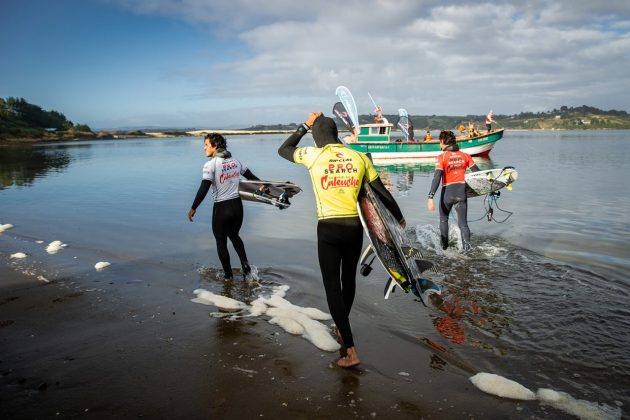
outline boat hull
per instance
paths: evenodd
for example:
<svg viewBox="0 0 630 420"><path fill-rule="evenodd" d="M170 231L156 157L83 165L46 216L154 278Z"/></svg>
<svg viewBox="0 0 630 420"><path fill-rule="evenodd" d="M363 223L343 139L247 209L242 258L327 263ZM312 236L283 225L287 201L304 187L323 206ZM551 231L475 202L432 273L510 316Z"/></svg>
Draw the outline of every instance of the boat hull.
<svg viewBox="0 0 630 420"><path fill-rule="evenodd" d="M362 141L360 140L355 143L348 143L347 146L352 149L365 153L370 153L373 159L382 161L397 160L431 159L441 154L442 152L438 141L420 142L406 142ZM462 137L457 139L460 150L473 156L487 156L490 152L496 142L502 138L504 131L505 130L501 129L472 138L468 137Z"/></svg>

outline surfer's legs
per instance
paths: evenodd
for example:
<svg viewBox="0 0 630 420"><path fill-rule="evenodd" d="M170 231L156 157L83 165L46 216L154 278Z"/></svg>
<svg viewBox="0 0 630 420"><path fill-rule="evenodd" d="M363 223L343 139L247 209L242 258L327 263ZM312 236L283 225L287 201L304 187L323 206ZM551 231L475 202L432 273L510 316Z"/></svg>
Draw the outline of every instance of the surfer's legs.
<svg viewBox="0 0 630 420"><path fill-rule="evenodd" d="M228 236L220 214L217 210L216 204L213 210L212 228L216 243L217 251L224 273L226 279L232 279L232 273L229 253L227 245Z"/></svg>
<svg viewBox="0 0 630 420"><path fill-rule="evenodd" d="M240 198L230 200L230 212L233 218L233 223L228 228L228 236L239 258L244 274L248 274L250 270L244 244L239 234L243 219L243 206Z"/></svg>
<svg viewBox="0 0 630 420"><path fill-rule="evenodd" d="M445 251L448 247L449 220L449 216L453 205L453 202L449 196L446 192L446 188L442 188L439 206L440 222L439 229L440 227L440 236L442 248Z"/></svg>
<svg viewBox="0 0 630 420"><path fill-rule="evenodd" d="M363 242L363 230L360 225L354 232L348 234L348 244L342 248L341 274L341 278L343 298L347 313L349 316L353 303L356 290L356 272L361 253Z"/></svg>
<svg viewBox="0 0 630 420"><path fill-rule="evenodd" d="M232 278L232 271L229 253L227 245L228 238L230 239L238 255L243 267L249 268L245 251L244 244L239 235L240 228L242 224L243 216L243 207L240 198L215 203L213 210L212 227L216 241L218 256L225 274L226 279Z"/></svg>
<svg viewBox="0 0 630 420"><path fill-rule="evenodd" d="M467 221L467 200L465 199L459 202L458 202L455 208L457 215L458 221L458 225L461 233L463 250L466 251L470 249L470 230Z"/></svg>
<svg viewBox="0 0 630 420"><path fill-rule="evenodd" d="M328 221L320 221L317 228L318 240L318 257L329 309L345 346L349 348L354 346L351 329L348 317L354 298L356 283L356 269L360 255L362 242L362 229L357 217L357 223L350 219L341 224Z"/></svg>

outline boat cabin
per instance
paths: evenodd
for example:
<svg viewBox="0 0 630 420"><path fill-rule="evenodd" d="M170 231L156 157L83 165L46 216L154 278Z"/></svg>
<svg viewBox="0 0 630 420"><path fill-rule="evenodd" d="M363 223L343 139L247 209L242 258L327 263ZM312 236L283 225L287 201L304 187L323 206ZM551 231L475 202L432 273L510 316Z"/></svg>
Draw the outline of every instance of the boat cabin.
<svg viewBox="0 0 630 420"><path fill-rule="evenodd" d="M393 124L389 123L376 123L370 124L361 125L359 130L358 139L359 142L389 142L390 140L391 129L393 128Z"/></svg>

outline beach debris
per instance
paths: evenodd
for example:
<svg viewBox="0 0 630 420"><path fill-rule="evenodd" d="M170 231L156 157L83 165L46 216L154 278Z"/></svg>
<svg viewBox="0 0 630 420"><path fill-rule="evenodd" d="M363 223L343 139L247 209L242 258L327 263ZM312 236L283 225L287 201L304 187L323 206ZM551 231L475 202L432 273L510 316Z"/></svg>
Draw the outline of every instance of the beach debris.
<svg viewBox="0 0 630 420"><path fill-rule="evenodd" d="M250 375L257 374L258 372L254 370L247 369L241 368L237 366L234 366L233 369L239 371L246 373Z"/></svg>
<svg viewBox="0 0 630 420"><path fill-rule="evenodd" d="M13 254L12 255L11 253L10 258L18 259L22 259L27 257L27 254L26 254L22 252L18 252Z"/></svg>
<svg viewBox="0 0 630 420"><path fill-rule="evenodd" d="M2 233L14 227L12 224L1 224L0 227L0 233Z"/></svg>
<svg viewBox="0 0 630 420"><path fill-rule="evenodd" d="M47 246L46 251L50 254L55 254L68 245L58 240L56 240L52 242Z"/></svg>
<svg viewBox="0 0 630 420"><path fill-rule="evenodd" d="M105 262L101 261L102 262L97 262L94 267L97 271L100 271L111 265L109 262Z"/></svg>
<svg viewBox="0 0 630 420"><path fill-rule="evenodd" d="M407 372L401 371L402 372L398 372L398 375L406 377L408 377L411 375Z"/></svg>
<svg viewBox="0 0 630 420"><path fill-rule="evenodd" d="M487 393L501 397L522 400L536 400L536 394L520 384L514 381L495 374L481 372L469 378L474 385L481 390Z"/></svg>
<svg viewBox="0 0 630 420"><path fill-rule="evenodd" d="M46 283L50 283L50 280L49 280L42 275L40 275L36 278L39 280Z"/></svg>

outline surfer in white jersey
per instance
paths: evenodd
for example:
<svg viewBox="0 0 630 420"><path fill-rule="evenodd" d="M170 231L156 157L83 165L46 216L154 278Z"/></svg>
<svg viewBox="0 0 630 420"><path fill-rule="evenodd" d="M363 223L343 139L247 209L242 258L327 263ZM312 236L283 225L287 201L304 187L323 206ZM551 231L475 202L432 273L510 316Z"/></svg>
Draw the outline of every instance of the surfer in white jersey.
<svg viewBox="0 0 630 420"><path fill-rule="evenodd" d="M216 241L218 255L227 281L233 278L227 242L229 237L240 260L243 275L247 276L251 270L246 254L243 242L239 235L243 219L243 207L239 192L239 180L241 175L250 180L260 180L249 169L238 160L234 158L227 149L226 139L222 135L215 133L205 135L204 142L204 148L206 156L211 158L203 167L202 181L191 208L188 213L188 219L192 222L197 208L203 200L211 187L214 201L212 220L212 228Z"/></svg>

